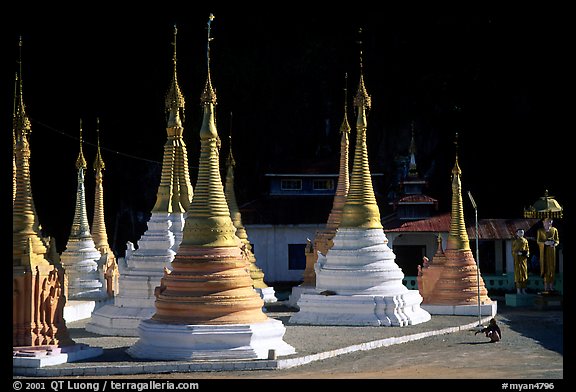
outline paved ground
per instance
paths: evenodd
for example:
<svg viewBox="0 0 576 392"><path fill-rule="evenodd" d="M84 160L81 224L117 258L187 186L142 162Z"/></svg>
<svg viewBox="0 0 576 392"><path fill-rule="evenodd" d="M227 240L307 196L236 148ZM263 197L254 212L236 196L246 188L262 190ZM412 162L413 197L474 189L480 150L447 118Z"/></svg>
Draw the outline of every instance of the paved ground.
<svg viewBox="0 0 576 392"><path fill-rule="evenodd" d="M93 376L89 378L140 379L186 379L190 380L239 379L265 380L282 379L389 379L413 380L418 379L466 379L555 381L557 391L564 382L564 357L563 312L559 310L539 310L531 308L515 308L505 307L503 297L498 303L498 313L496 317L502 329L503 339L500 343L491 344L482 334L474 335L474 328L425 338L418 340L365 351L358 351L286 369L235 371L223 371L103 376ZM270 317L281 319L287 328L284 340L296 348L298 353L286 358L307 355L389 337L435 330L471 323L476 326L479 317L461 316L435 316L427 323L406 327L322 327L298 326L287 324L291 310L279 305L268 305ZM124 351L137 338L111 338L89 333L83 329L83 321L68 324L71 334L76 342L104 348L104 355L87 361L57 366L98 366L106 363L120 366L135 363Z"/></svg>

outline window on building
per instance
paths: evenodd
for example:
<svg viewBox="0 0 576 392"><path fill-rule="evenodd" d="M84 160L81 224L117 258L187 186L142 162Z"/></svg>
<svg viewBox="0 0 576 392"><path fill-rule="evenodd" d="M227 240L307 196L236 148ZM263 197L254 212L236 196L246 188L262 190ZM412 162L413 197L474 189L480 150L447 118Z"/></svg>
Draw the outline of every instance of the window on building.
<svg viewBox="0 0 576 392"><path fill-rule="evenodd" d="M302 180L300 179L282 179L281 182L281 190L302 190Z"/></svg>
<svg viewBox="0 0 576 392"><path fill-rule="evenodd" d="M332 179L314 179L313 182L313 190L333 190L334 188L334 180Z"/></svg>
<svg viewBox="0 0 576 392"><path fill-rule="evenodd" d="M288 270L305 270L306 265L305 248L306 244L288 244Z"/></svg>

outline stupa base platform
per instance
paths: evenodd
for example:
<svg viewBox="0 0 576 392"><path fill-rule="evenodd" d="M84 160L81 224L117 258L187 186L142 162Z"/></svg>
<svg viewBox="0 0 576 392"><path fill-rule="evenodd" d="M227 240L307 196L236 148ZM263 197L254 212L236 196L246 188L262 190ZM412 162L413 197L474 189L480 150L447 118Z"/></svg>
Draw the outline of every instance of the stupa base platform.
<svg viewBox="0 0 576 392"><path fill-rule="evenodd" d="M91 347L84 344L76 344L69 346L59 347L55 345L22 347L13 347L13 368L38 368L57 365L65 363L78 361L99 356L103 354L103 349L99 347Z"/></svg>
<svg viewBox="0 0 576 392"><path fill-rule="evenodd" d="M206 361L215 360L268 359L269 355L280 356L294 354L295 349L282 340L286 329L280 320L270 319L260 323L248 324L202 325L166 324L150 319L141 322L139 326L139 334L140 338L134 345L127 349L127 353L134 358L165 360L201 360Z"/></svg>
<svg viewBox="0 0 576 392"><path fill-rule="evenodd" d="M306 293L302 294L298 303L300 311L292 316L288 322L292 324L348 326L401 326L414 325L429 321L432 317L429 313L420 307L421 297L417 290L407 290L406 292L391 296L363 295L327 295Z"/></svg>
<svg viewBox="0 0 576 392"><path fill-rule="evenodd" d="M292 291L287 301L286 300L286 305L292 308L300 310L299 309L298 302L302 294L306 293L315 294L316 292L315 287L313 286L304 286L300 285L292 288Z"/></svg>
<svg viewBox="0 0 576 392"><path fill-rule="evenodd" d="M492 304L480 304L480 310L477 304L469 305L444 305L426 304L422 304L421 307L433 315L459 315L468 316L477 315L480 313L481 316L489 316L494 317L497 313L497 301L492 301Z"/></svg>
<svg viewBox="0 0 576 392"><path fill-rule="evenodd" d="M72 322L84 319L90 318L93 312L98 309L108 304L113 303L114 299L106 297L100 300L68 300L64 306L63 315L65 322Z"/></svg>
<svg viewBox="0 0 576 392"><path fill-rule="evenodd" d="M505 302L506 306L517 307L526 307L534 305L535 295L531 294L505 294Z"/></svg>
<svg viewBox="0 0 576 392"><path fill-rule="evenodd" d="M138 337L138 328L140 321L151 318L156 311L155 307L120 307L112 305L106 305L92 313L91 320L85 326L86 331L102 335L109 336Z"/></svg>
<svg viewBox="0 0 576 392"><path fill-rule="evenodd" d="M278 302L277 301L277 299L275 295L275 291L273 287L268 287L264 288L255 288L255 289L263 300L265 304Z"/></svg>

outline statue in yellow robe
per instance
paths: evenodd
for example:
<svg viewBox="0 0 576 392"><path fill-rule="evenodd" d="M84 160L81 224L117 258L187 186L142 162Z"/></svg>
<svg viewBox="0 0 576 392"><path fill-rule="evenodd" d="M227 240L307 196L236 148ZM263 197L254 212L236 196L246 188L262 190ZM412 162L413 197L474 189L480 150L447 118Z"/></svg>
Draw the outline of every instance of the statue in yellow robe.
<svg viewBox="0 0 576 392"><path fill-rule="evenodd" d="M526 289L528 277L528 265L527 261L529 256L529 246L528 242L524 236L524 230L518 229L516 232L516 237L512 243L512 253L514 261L514 279L517 291L517 294L526 294Z"/></svg>
<svg viewBox="0 0 576 392"><path fill-rule="evenodd" d="M552 227L553 221L551 218L543 218L543 227L538 229L537 234L537 242L540 252L540 271L544 281L544 292L554 291L554 284L556 265L556 247L559 243L559 239L558 230L554 227Z"/></svg>

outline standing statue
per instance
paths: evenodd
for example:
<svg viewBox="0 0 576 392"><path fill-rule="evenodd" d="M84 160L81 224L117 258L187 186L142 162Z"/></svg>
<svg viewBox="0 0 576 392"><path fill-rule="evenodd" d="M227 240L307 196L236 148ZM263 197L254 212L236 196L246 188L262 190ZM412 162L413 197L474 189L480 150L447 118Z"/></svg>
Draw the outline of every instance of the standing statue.
<svg viewBox="0 0 576 392"><path fill-rule="evenodd" d="M512 243L512 251L514 262L514 279L517 291L517 294L527 294L526 289L528 277L528 268L529 246L528 242L524 236L524 230L519 228L516 232L516 237Z"/></svg>
<svg viewBox="0 0 576 392"><path fill-rule="evenodd" d="M558 230L554 227L552 227L553 221L551 218L543 218L543 227L538 229L537 234L537 239L536 239L540 252L540 274L544 281L544 292L554 292L554 284L556 265L556 247L559 243L559 239Z"/></svg>

